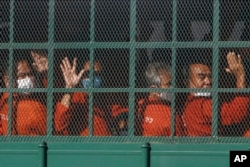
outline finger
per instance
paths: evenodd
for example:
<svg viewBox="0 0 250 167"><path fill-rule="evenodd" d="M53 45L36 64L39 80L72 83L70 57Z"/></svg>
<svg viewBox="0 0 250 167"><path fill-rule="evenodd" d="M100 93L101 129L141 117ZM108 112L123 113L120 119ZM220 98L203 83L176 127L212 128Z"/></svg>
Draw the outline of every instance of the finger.
<svg viewBox="0 0 250 167"><path fill-rule="evenodd" d="M242 60L240 55L238 53L238 63L242 64Z"/></svg>
<svg viewBox="0 0 250 167"><path fill-rule="evenodd" d="M227 73L231 73L231 70L229 68L225 68L225 70Z"/></svg>
<svg viewBox="0 0 250 167"><path fill-rule="evenodd" d="M76 64L77 59L75 57L73 61L73 66L72 71L75 71L76 69L77 62Z"/></svg>
<svg viewBox="0 0 250 167"><path fill-rule="evenodd" d="M65 61L65 63L67 68L71 69L71 65L69 60L66 56Z"/></svg>
<svg viewBox="0 0 250 167"><path fill-rule="evenodd" d="M63 64L60 64L60 67L63 73L65 73L65 68Z"/></svg>
<svg viewBox="0 0 250 167"><path fill-rule="evenodd" d="M237 58L234 52L230 52L227 56L227 59L228 65L230 69L234 67L235 64L237 64Z"/></svg>
<svg viewBox="0 0 250 167"><path fill-rule="evenodd" d="M78 75L77 79L78 77L78 80L80 80L80 79L84 73L85 71L83 68Z"/></svg>
<svg viewBox="0 0 250 167"><path fill-rule="evenodd" d="M65 57L62 61L64 68L66 68L70 69L70 66L69 61L67 57Z"/></svg>
<svg viewBox="0 0 250 167"><path fill-rule="evenodd" d="M39 59L39 55L36 53L32 51L31 52L32 57L35 62Z"/></svg>

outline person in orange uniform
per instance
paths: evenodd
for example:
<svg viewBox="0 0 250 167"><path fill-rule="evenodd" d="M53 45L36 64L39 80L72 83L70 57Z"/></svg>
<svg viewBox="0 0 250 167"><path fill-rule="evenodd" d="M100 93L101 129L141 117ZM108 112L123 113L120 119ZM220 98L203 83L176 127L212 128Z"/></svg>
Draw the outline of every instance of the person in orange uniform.
<svg viewBox="0 0 250 167"><path fill-rule="evenodd" d="M113 121L112 122L112 135L121 136L127 136L128 134L128 107L123 106L119 104L114 104L111 109Z"/></svg>
<svg viewBox="0 0 250 167"><path fill-rule="evenodd" d="M46 107L41 101L35 93L25 92L25 90L22 92L13 94L12 127L11 131L12 135L46 135ZM27 89L36 87L36 80L33 74L32 69L27 60L23 59L19 60L14 65L14 73L13 80L15 81L12 86L22 89L26 88ZM4 93L1 98L0 105L0 135L8 135L8 93ZM8 71L6 71L3 78L6 88L9 88L9 82Z"/></svg>
<svg viewBox="0 0 250 167"><path fill-rule="evenodd" d="M203 92L201 93L190 93L186 101L182 117L186 130L187 136L193 136L191 137L200 136L212 136L212 101L210 92ZM228 125L236 124L244 120L248 113L249 101L249 97L242 94L234 94L234 97L229 101L223 101L219 107L220 108L219 115L220 124L224 126L230 126ZM211 88L212 81L210 68L206 65L201 63L194 63L189 65L188 88ZM228 68L225 70L235 76L236 80L236 88L240 89L246 87L245 78L245 71L240 55L237 55L233 52L229 52L226 57L228 64ZM222 128L219 128L219 133L221 133Z"/></svg>
<svg viewBox="0 0 250 167"><path fill-rule="evenodd" d="M138 130L142 136L170 136L171 132L170 130L171 122L171 108L170 104L171 100L171 93L167 92L150 92L147 98L143 98L138 101L137 114L137 119L140 123L136 122L137 126L141 125L141 134L140 132L140 126ZM169 66L164 63L154 62L149 64L146 70L146 77L148 84L150 88L163 88L168 89L171 85L171 70L170 66Z"/></svg>
<svg viewBox="0 0 250 167"><path fill-rule="evenodd" d="M68 93L64 94L60 102L56 104L54 116L54 126L56 135L76 135L85 136L89 135L88 120L88 94L85 92L76 92L72 93ZM77 62L75 57L73 61L73 66L70 62L66 56L62 61L60 66L63 74L66 86L64 87L69 89L74 88L81 83L81 87L86 88L90 88L90 79L88 74L90 67L90 63L89 61L85 63L82 70L77 74L76 71ZM97 106L93 106L93 136L106 136L110 135L109 129L105 120L105 114L103 110ZM94 79L93 88L101 87L102 83L101 77L99 74L101 70L101 65L97 60L94 64Z"/></svg>

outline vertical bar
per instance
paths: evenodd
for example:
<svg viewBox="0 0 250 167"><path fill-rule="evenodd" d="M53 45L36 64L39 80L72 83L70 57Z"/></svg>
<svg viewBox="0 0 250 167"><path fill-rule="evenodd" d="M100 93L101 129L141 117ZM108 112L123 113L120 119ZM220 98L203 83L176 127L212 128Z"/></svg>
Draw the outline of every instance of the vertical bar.
<svg viewBox="0 0 250 167"><path fill-rule="evenodd" d="M129 66L129 106L129 125L128 134L129 136L133 136L134 132L134 125L135 103L135 71L136 51L135 47L136 31L136 0L131 0L130 3L130 47Z"/></svg>
<svg viewBox="0 0 250 167"><path fill-rule="evenodd" d="M89 135L92 136L93 134L93 127L94 103L94 97L92 89L93 89L93 83L94 65L94 49L92 45L94 43L95 39L95 20L95 0L91 0L90 5L90 75L89 73L91 82L90 87L91 91L89 93L88 91L89 97L89 109L88 107L89 115L88 125L89 129Z"/></svg>
<svg viewBox="0 0 250 167"><path fill-rule="evenodd" d="M150 167L150 152L151 148L150 143L144 143L146 144L142 145L142 149L143 159L143 163L142 167Z"/></svg>
<svg viewBox="0 0 250 167"><path fill-rule="evenodd" d="M14 40L14 4L15 0L10 0L10 15L9 20L10 18L10 25L9 23L10 28L9 37L9 43L12 44L13 44ZM12 47L10 47L9 50L8 70L9 82L9 86L10 89L13 88L13 82L10 82L11 81L13 81L13 58L14 52ZM12 135L11 134L12 124L12 111L13 93L9 91L8 92L8 136Z"/></svg>
<svg viewBox="0 0 250 167"><path fill-rule="evenodd" d="M213 137L217 137L218 133L218 115L219 111L218 102L218 91L217 93L218 87L218 82L219 60L219 51L218 47L219 43L219 12L220 8L219 7L220 5L219 0L214 0L213 9L213 55L212 76L213 80L212 89L212 112L212 135Z"/></svg>
<svg viewBox="0 0 250 167"><path fill-rule="evenodd" d="M175 43L177 40L176 41L177 29L177 0L173 0L172 9L172 43L173 43L172 50L171 67L171 76L172 78L171 85L174 89L176 86L176 51ZM176 93L174 92L172 92L171 105L171 137L173 137L175 133L175 123L176 103L175 104L176 98Z"/></svg>
<svg viewBox="0 0 250 167"><path fill-rule="evenodd" d="M48 23L49 21L48 28L48 47L49 45L48 52L48 81L47 100L47 136L51 136L52 134L52 130L53 122L52 124L53 112L53 79L54 60L54 56L53 58L54 52L54 16L55 4L54 0L49 0L49 14Z"/></svg>
<svg viewBox="0 0 250 167"><path fill-rule="evenodd" d="M47 143L46 142L43 142L38 146L39 150L39 159L38 163L39 167L47 167Z"/></svg>

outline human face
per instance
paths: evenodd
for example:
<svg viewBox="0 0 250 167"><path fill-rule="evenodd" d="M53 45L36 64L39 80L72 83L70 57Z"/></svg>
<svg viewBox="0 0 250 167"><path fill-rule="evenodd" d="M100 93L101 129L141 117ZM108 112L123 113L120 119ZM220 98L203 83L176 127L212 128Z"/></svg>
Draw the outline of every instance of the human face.
<svg viewBox="0 0 250 167"><path fill-rule="evenodd" d="M33 81L34 79L34 78L32 74L31 75L31 70L27 62L23 60L23 61L18 62L17 69L17 78L15 79L19 80L27 78L25 77L30 77ZM6 73L3 78L6 89L7 88L9 87L9 80L8 73L6 70ZM15 84L14 82L14 86L16 86Z"/></svg>
<svg viewBox="0 0 250 167"><path fill-rule="evenodd" d="M23 79L27 77L29 77L33 78L33 76L31 72L31 70L27 62L25 61L21 61L18 63L17 72L17 80Z"/></svg>
<svg viewBox="0 0 250 167"><path fill-rule="evenodd" d="M189 88L211 88L212 80L211 75L211 71L208 66L207 66L203 64L192 64L191 66L190 64L189 79Z"/></svg>
<svg viewBox="0 0 250 167"><path fill-rule="evenodd" d="M17 72L17 87L20 88L33 88L34 86L34 77L31 72L31 70L27 62L25 61L21 61L18 63Z"/></svg>
<svg viewBox="0 0 250 167"><path fill-rule="evenodd" d="M161 70L159 70L160 82L160 88L170 88L171 86L171 75L168 71L167 73L167 70L163 69Z"/></svg>
<svg viewBox="0 0 250 167"><path fill-rule="evenodd" d="M101 65L99 61L95 61L94 64L94 72L100 72L102 70ZM89 61L85 63L83 68L84 68L85 71L89 71L90 69L90 61Z"/></svg>

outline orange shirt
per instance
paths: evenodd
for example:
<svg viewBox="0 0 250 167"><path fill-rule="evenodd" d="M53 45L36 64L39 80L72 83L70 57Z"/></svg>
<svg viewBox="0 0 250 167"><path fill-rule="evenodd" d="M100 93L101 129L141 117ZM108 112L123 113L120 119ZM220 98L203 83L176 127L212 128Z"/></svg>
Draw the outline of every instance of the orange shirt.
<svg viewBox="0 0 250 167"><path fill-rule="evenodd" d="M16 112L13 116L12 118L14 121L16 123L11 125L16 127L13 128L15 128L17 135L46 135L46 107L38 101L30 99L26 99L24 100L20 100L19 99L18 104L15 104L17 102L14 100L14 105L17 105L16 108ZM0 129L1 127L0 133L3 135L7 135L8 127L8 106L7 102L8 94L4 93L1 99L1 104L3 101L2 109L1 107L0 114Z"/></svg>
<svg viewBox="0 0 250 167"><path fill-rule="evenodd" d="M169 106L162 104L149 104L146 108L145 112L144 113L144 118L142 126L143 130L143 136L170 136L171 116L171 111Z"/></svg>
<svg viewBox="0 0 250 167"><path fill-rule="evenodd" d="M141 114L142 116L142 135L145 136L170 136L171 118L171 107L159 99L155 100L155 99L148 98L147 101L149 102L145 102L145 100L143 99L138 102L139 106L141 105L145 105L142 109L138 109L137 113L138 112L142 112L144 113L138 113L137 115L139 114L139 118Z"/></svg>
<svg viewBox="0 0 250 167"><path fill-rule="evenodd" d="M197 97L190 95L189 95L186 103L185 106L183 114L183 121L185 125L188 137L189 136L211 136L212 130L212 100L211 98L203 97ZM231 101L227 102L223 102L221 106L220 107L220 120L222 125L228 125L241 122L247 115L248 109L249 98L245 96L235 96Z"/></svg>
<svg viewBox="0 0 250 167"><path fill-rule="evenodd" d="M71 108L66 106L65 106L59 102L60 103L57 103L54 115L54 123L56 134L63 135L70 135L72 134L72 130L75 131L79 131L78 135L85 136L89 135L89 131L87 123L88 121L88 107L87 108L81 107L76 109L81 109L81 111L71 110ZM106 136L110 135L105 119L105 115L104 111L97 107L94 107L93 122L93 135L96 136ZM71 107L73 103L77 103L81 105L87 104L88 105L87 98L87 94L85 93L79 93L77 92L72 94ZM78 121L80 120L77 121L79 125L80 126L76 127L78 129L69 129L72 124L72 122L75 122L75 118L73 114L73 112L77 112L79 117L81 117L80 122Z"/></svg>

